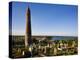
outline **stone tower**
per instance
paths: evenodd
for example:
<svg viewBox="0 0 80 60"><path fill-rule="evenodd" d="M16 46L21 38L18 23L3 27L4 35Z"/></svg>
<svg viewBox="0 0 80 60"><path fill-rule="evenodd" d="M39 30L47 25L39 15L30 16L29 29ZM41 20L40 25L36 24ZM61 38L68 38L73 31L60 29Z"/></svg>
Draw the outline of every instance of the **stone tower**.
<svg viewBox="0 0 80 60"><path fill-rule="evenodd" d="M25 47L31 46L32 42L31 33L31 17L30 8L28 7L26 15L26 28L25 41Z"/></svg>

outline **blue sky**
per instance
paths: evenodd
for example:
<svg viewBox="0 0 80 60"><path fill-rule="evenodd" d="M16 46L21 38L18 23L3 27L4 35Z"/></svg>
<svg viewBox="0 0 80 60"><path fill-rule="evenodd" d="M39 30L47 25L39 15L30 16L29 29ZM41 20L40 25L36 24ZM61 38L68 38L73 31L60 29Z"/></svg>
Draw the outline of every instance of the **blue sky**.
<svg viewBox="0 0 80 60"><path fill-rule="evenodd" d="M77 11L78 7L74 5L63 5L59 4L61 5L57 4L48 4L34 3L18 2L13 2L12 5L12 34L15 35L25 35L26 19L27 8L29 4L29 6L31 11L31 21L32 35L51 35L56 36L54 35L59 36L77 36L78 34L78 9Z"/></svg>

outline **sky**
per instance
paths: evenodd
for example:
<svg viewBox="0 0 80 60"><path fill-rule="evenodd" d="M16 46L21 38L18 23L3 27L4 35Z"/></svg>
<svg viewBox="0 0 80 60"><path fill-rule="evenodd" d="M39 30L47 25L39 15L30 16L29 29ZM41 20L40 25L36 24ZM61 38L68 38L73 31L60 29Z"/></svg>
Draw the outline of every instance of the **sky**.
<svg viewBox="0 0 80 60"><path fill-rule="evenodd" d="M31 11L31 23L32 35L44 35L59 36L77 36L78 34L78 7L75 5L69 5L53 4L34 3L20 2L13 2L12 5L12 35L25 35L26 20L26 16L28 5Z"/></svg>

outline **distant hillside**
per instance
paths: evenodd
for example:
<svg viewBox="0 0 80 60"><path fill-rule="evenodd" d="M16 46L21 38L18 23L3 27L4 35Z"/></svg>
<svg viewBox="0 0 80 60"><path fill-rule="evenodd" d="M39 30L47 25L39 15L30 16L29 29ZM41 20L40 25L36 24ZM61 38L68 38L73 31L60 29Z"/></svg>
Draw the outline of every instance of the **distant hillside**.
<svg viewBox="0 0 80 60"><path fill-rule="evenodd" d="M52 40L78 40L78 37L72 36L32 36L32 38L44 38L42 37L50 38ZM19 41L24 41L25 40L25 36L23 35L14 35L12 36L12 40L16 41L14 40ZM10 36L11 38L11 35Z"/></svg>

